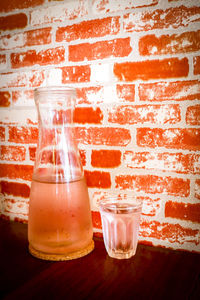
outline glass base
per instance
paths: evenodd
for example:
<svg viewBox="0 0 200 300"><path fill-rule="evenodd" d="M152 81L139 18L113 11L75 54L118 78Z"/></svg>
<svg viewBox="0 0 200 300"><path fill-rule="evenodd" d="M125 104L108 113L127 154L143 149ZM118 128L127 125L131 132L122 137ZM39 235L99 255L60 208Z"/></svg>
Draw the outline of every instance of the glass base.
<svg viewBox="0 0 200 300"><path fill-rule="evenodd" d="M85 248L78 251L66 254L51 254L42 252L37 250L30 245L32 244L29 244L29 251L31 255L40 259L52 261L63 261L70 260L82 257L90 253L94 248L94 241L92 240L90 244L86 247Z"/></svg>
<svg viewBox="0 0 200 300"><path fill-rule="evenodd" d="M126 251L121 251L109 250L109 251L107 250L108 255L113 258L118 259L128 259L134 256L136 251L130 251L124 252Z"/></svg>

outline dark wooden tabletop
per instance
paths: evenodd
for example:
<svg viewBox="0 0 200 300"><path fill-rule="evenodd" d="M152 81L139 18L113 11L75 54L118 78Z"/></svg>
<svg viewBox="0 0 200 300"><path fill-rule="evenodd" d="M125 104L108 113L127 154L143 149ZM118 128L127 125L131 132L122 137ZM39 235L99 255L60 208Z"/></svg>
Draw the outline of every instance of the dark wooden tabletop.
<svg viewBox="0 0 200 300"><path fill-rule="evenodd" d="M102 240L95 238L95 250L90 254L82 258L70 261L62 262L50 262L37 259L31 256L28 252L27 248L28 244L27 237L27 225L3 220L0 221L0 299L7 299L96 299L176 299L200 299L200 254L170 250L161 248L142 245L138 245L136 254L133 258L126 260L118 260L110 258L107 254Z"/></svg>

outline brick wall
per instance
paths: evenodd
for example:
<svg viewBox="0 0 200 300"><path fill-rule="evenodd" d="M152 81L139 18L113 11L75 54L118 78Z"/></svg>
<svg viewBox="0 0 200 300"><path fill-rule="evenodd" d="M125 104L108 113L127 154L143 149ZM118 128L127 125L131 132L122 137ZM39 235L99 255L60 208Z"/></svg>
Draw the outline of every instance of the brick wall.
<svg viewBox="0 0 200 300"><path fill-rule="evenodd" d="M97 202L107 193L114 190L120 194L131 192L143 200L143 213L140 232L140 242L173 248L200 252L200 80L200 2L195 0L65 0L12 0L0 2L0 137L1 141L0 152L1 163L0 168L1 195L0 210L1 217L27 222L27 216L30 186L38 134L36 113L33 97L33 89L39 86L54 85L73 85L77 90L77 107L75 112L76 132L90 195L94 230L97 235L101 234L101 225Z"/></svg>

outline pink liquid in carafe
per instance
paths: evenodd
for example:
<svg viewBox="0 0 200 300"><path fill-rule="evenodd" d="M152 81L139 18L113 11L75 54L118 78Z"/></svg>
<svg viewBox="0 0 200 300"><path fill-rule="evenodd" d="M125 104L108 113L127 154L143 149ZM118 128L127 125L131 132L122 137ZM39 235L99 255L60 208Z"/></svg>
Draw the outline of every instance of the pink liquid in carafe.
<svg viewBox="0 0 200 300"><path fill-rule="evenodd" d="M89 200L87 187L84 178L75 181L67 182L52 182L51 180L47 181L38 181L37 178L32 181L29 210L29 224L28 231L29 241L33 248L40 252L52 254L65 254L84 249L91 242L93 233L92 226Z"/></svg>

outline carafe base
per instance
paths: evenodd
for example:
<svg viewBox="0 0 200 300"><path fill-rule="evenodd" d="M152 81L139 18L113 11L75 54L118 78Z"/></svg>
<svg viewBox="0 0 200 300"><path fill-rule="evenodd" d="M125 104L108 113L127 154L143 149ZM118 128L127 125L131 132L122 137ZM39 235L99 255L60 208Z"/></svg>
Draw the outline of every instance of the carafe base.
<svg viewBox="0 0 200 300"><path fill-rule="evenodd" d="M34 248L33 248L31 244L29 244L29 251L31 255L37 258L45 260L54 261L63 261L70 260L82 257L90 253L94 248L94 241L92 240L90 244L86 247L82 249L71 253L61 254L54 254L46 253L39 251Z"/></svg>

